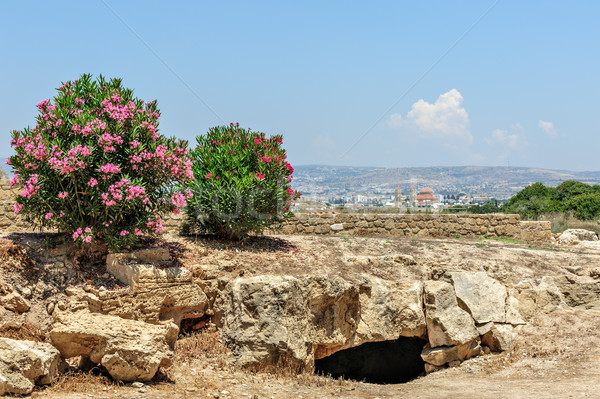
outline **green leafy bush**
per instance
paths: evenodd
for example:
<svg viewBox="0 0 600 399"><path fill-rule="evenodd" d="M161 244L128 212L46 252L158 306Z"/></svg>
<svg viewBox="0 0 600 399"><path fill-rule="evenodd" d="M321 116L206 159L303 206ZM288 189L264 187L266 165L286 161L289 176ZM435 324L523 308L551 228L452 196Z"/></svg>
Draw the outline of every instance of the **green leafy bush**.
<svg viewBox="0 0 600 399"><path fill-rule="evenodd" d="M239 124L211 128L206 135L197 137L197 147L192 151L194 180L185 186L193 191L194 196L188 203L186 213L189 226L202 232L232 239L242 239L250 232L260 232L265 228L282 222L292 216L290 210L291 202L301 194L291 188L293 168L286 160L285 150L281 147L282 135L266 137L264 133L254 132L239 127Z"/></svg>
<svg viewBox="0 0 600 399"><path fill-rule="evenodd" d="M69 233L76 242L87 244L95 242L108 244L114 249L134 243L140 235L159 231L162 227L161 215L167 212L176 211L185 204L191 193L174 191L174 186L192 179L191 164L186 142L166 138L158 133L158 119L160 114L155 101L145 103L133 96L133 91L122 87L120 79L105 80L102 76L95 80L89 75L82 75L80 79L64 83L52 101L44 100L38 104L39 111L36 127L12 132L11 145L16 153L7 160L16 172L10 184L20 184L24 187L15 205L15 210L36 226L45 226Z"/></svg>
<svg viewBox="0 0 600 399"><path fill-rule="evenodd" d="M589 193L576 196L570 199L565 205L565 210L572 211L575 217L581 220L594 220L600 218L600 193Z"/></svg>
<svg viewBox="0 0 600 399"><path fill-rule="evenodd" d="M551 207L552 197L556 189L552 187L547 187L539 182L526 187L511 198L509 202L504 205L503 210L504 213L518 213L522 218L529 219L535 219L540 215L549 212Z"/></svg>

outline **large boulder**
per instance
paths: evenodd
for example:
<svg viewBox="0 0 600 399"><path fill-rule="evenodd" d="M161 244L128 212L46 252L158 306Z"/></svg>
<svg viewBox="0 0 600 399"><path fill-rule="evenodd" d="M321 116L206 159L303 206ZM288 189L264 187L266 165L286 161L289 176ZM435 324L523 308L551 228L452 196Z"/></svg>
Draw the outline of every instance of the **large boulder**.
<svg viewBox="0 0 600 399"><path fill-rule="evenodd" d="M401 336L422 336L425 332L425 320L422 309L420 284L401 285L366 275L347 276L348 279L329 276L313 276L302 278L287 276L263 276L238 278L225 288L216 303L217 313L223 315L221 334L226 344L233 350L237 363L243 366L275 364L281 360L300 365L311 365L313 361L330 355L340 350L360 345L364 342L394 340Z"/></svg>
<svg viewBox="0 0 600 399"><path fill-rule="evenodd" d="M460 305L469 313L476 323L481 324L489 322L495 322L504 323L506 320L506 313L507 291L505 286L498 281L490 277L484 272L466 272L458 271L450 273L456 295Z"/></svg>
<svg viewBox="0 0 600 399"><path fill-rule="evenodd" d="M0 338L0 395L9 394L16 394L23 395L31 393L35 385L40 385L49 384L55 379L60 358L60 352L50 344L24 340L16 340L5 338Z"/></svg>
<svg viewBox="0 0 600 399"><path fill-rule="evenodd" d="M424 300L428 339L432 348L440 346L451 346L469 343L479 336L473 319L468 312L460 308L458 304L453 286L449 282L429 280L425 282L424 289Z"/></svg>
<svg viewBox="0 0 600 399"><path fill-rule="evenodd" d="M55 319L52 329L48 335L52 343L60 352L63 357L67 358L81 356L105 367L110 374L115 380L126 381L147 381L153 378L160 367L169 367L174 354L173 347L177 337L178 329L173 323L154 325L140 321L123 319L117 316L92 313L85 311L74 312L55 312Z"/></svg>
<svg viewBox="0 0 600 399"><path fill-rule="evenodd" d="M558 241L562 244L573 245L577 244L581 241L598 241L598 235L596 232L583 229L567 229L559 236Z"/></svg>

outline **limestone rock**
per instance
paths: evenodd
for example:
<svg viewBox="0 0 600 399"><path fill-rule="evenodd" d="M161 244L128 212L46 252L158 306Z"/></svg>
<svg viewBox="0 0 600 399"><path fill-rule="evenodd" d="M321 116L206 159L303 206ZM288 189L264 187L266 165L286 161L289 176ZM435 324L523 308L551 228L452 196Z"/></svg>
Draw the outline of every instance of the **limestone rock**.
<svg viewBox="0 0 600 399"><path fill-rule="evenodd" d="M9 394L18 394L22 395L31 393L35 385L42 385L51 383L56 375L60 357L59 351L50 344L24 340L16 340L5 338L0 338L0 395Z"/></svg>
<svg viewBox="0 0 600 399"><path fill-rule="evenodd" d="M484 272L453 272L450 273L457 299L464 309L468 311L476 323L499 322L505 322L505 310L507 294L506 287L496 280L490 277Z"/></svg>
<svg viewBox="0 0 600 399"><path fill-rule="evenodd" d="M495 322L488 332L482 335L481 340L482 344L490 348L491 351L497 352L506 351L512 349L514 340L516 336L515 328L509 324L495 324Z"/></svg>
<svg viewBox="0 0 600 399"><path fill-rule="evenodd" d="M526 321L530 319L540 312L548 314L559 308L567 307L562 294L556 284L553 277L549 276L545 276L538 282L527 280L520 282L518 286L511 290L510 294L518 300L513 305L519 313Z"/></svg>
<svg viewBox="0 0 600 399"><path fill-rule="evenodd" d="M116 316L91 313L84 311L73 313L55 311L55 319L52 329L48 334L52 343L60 352L63 357L68 358L76 356L88 357L91 362L103 365L114 379L124 381L148 381L154 376L160 367L169 367L174 354L172 348L177 337L178 329L174 324L154 325L134 320L127 320Z"/></svg>
<svg viewBox="0 0 600 399"><path fill-rule="evenodd" d="M473 341L454 346L441 346L432 348L430 344L426 345L421 354L422 359L427 363L437 366L442 366L442 365L457 361L462 361L478 355L481 353L481 349L478 338L473 340Z"/></svg>
<svg viewBox="0 0 600 399"><path fill-rule="evenodd" d="M422 294L423 288L422 283L418 282L406 285L402 285L363 274L361 283L359 297L360 307L360 318L356 333L361 341L375 341L394 340L399 336L412 337L424 337L426 333L426 324L422 306Z"/></svg>
<svg viewBox="0 0 600 399"><path fill-rule="evenodd" d="M427 330L429 342L433 348L440 346L451 346L464 344L470 342L479 336L473 318L464 310L459 307L455 294L453 286L447 282L429 280L425 282L424 289L425 296L424 298Z"/></svg>
<svg viewBox="0 0 600 399"><path fill-rule="evenodd" d="M199 318L205 315L209 301L206 295L198 285L191 283L187 284L142 284L115 291L100 291L98 295L100 300L100 313L116 315L124 318L145 321L155 324L159 322L170 320L178 326L183 319Z"/></svg>
<svg viewBox="0 0 600 399"><path fill-rule="evenodd" d="M518 300L514 297L509 295L507 297L506 305L505 322L514 325L521 325L526 324L521 315L518 309L520 305Z"/></svg>
<svg viewBox="0 0 600 399"><path fill-rule="evenodd" d="M0 299L0 305L7 309L17 313L22 313L28 311L30 308L30 303L17 292L13 291Z"/></svg>
<svg viewBox="0 0 600 399"><path fill-rule="evenodd" d="M216 313L223 315L221 333L225 343L233 350L237 363L243 366L275 364L282 359L295 364L308 365L314 360L329 356L337 351L373 341L395 340L400 336L422 336L425 331L425 320L422 309L420 284L402 285L367 275L353 275L346 278L326 276L313 276L302 278L287 276L263 276L239 278L226 287L216 302Z"/></svg>
<svg viewBox="0 0 600 399"><path fill-rule="evenodd" d="M581 241L598 241L598 236L596 232L583 229L567 229L559 236L558 241L562 244L573 245L577 244Z"/></svg>
<svg viewBox="0 0 600 399"><path fill-rule="evenodd" d="M192 274L188 269L177 267L171 267L159 268L154 264L141 263L141 261L137 256L133 253L108 254L107 259L107 271L113 275L121 282L131 286L139 283L158 282L192 282ZM153 258L144 256L143 259Z"/></svg>
<svg viewBox="0 0 600 399"><path fill-rule="evenodd" d="M342 223L335 223L330 226L331 230L335 231L339 231L344 230L344 227Z"/></svg>

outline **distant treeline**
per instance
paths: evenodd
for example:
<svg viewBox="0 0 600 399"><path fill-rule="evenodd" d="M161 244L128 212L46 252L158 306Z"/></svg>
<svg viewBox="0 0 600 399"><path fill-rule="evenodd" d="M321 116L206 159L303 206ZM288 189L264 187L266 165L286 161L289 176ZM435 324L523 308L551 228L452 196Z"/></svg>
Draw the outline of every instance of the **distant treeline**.
<svg viewBox="0 0 600 399"><path fill-rule="evenodd" d="M528 186L520 191L500 208L494 200L483 205L470 207L467 212L474 213L489 213L500 212L520 215L524 219L536 219L541 215L555 213L571 213L579 220L594 220L600 218L600 185L590 185L577 181L566 181L555 187L548 187L539 182Z"/></svg>

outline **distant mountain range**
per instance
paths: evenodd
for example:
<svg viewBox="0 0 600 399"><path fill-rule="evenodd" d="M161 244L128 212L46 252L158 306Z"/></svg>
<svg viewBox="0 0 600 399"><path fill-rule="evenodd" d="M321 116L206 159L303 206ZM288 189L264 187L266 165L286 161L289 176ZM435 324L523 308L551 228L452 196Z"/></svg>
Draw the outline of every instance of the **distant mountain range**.
<svg viewBox="0 0 600 399"><path fill-rule="evenodd" d="M581 172L521 167L483 167L477 166L398 168L356 167L347 167L316 165L296 166L294 174L294 186L302 192L319 194L334 193L391 193L398 185L406 195L411 185L415 185L419 190L425 187L430 187L437 193L446 194L462 193L501 198L509 198L521 189L534 182L541 182L549 186L555 186L566 180L576 180L591 184L600 184L600 171Z"/></svg>
<svg viewBox="0 0 600 399"><path fill-rule="evenodd" d="M531 183L541 182L548 186L556 186L565 180L575 180L590 184L600 184L600 171L589 171L579 172L575 171L520 167L487 167L477 166L398 168L355 167L316 165L301 165L295 167L293 187L307 194L330 195L359 194L382 194L393 193L396 186L400 186L403 193L407 194L410 186L415 185L419 190L425 187L430 187L438 194L453 194L461 192L469 194L494 197L499 199L508 198ZM0 167L10 178L12 174L10 166L5 164L6 158L0 158Z"/></svg>

